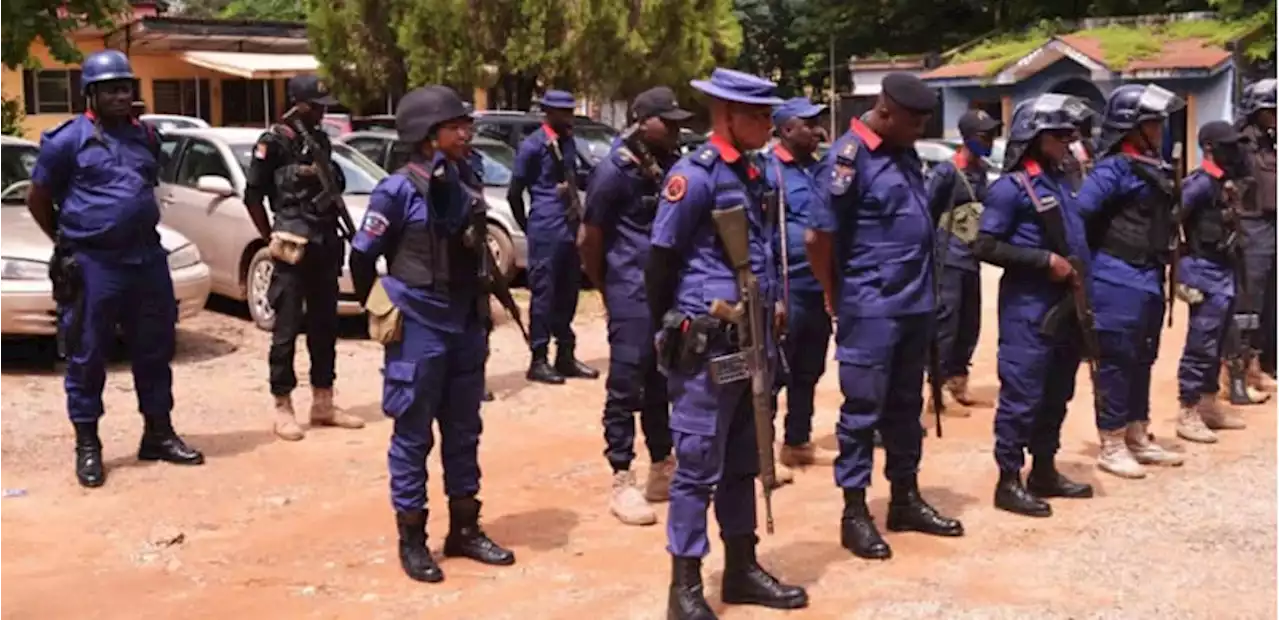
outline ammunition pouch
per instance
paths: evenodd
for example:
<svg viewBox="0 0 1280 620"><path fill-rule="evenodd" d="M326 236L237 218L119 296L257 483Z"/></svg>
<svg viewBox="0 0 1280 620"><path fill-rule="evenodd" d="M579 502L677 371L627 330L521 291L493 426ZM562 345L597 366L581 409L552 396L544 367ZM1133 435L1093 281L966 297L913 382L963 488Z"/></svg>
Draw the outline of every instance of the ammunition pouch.
<svg viewBox="0 0 1280 620"><path fill-rule="evenodd" d="M1258 314L1250 313L1237 313L1233 315L1233 321L1236 328L1242 331L1252 331L1260 328L1260 318Z"/></svg>
<svg viewBox="0 0 1280 620"><path fill-rule="evenodd" d="M375 281L365 305L368 316L368 325L370 338L384 345L399 342L403 336L403 317L401 312L390 299L380 279Z"/></svg>
<svg viewBox="0 0 1280 620"><path fill-rule="evenodd" d="M268 247L269 253L273 258L291 265L298 265L304 257L308 241L306 237L286 231L276 231L271 233L270 241Z"/></svg>
<svg viewBox="0 0 1280 620"><path fill-rule="evenodd" d="M715 349L734 349L733 344L736 340L736 327L708 315L693 317L672 309L663 318L657 342L657 361L659 369L665 374L674 371L686 374L694 374L700 370L709 352ZM714 358L741 356L744 369L747 359L739 353Z"/></svg>

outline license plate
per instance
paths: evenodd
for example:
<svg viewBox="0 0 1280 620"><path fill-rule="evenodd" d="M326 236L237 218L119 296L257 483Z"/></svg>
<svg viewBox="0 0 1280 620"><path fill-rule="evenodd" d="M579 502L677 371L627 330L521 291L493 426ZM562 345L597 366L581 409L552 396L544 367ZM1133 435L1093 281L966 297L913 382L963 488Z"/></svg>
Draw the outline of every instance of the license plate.
<svg viewBox="0 0 1280 620"><path fill-rule="evenodd" d="M723 385L748 380L751 376L747 357L743 352L715 357L709 360L709 371L712 381L717 385Z"/></svg>

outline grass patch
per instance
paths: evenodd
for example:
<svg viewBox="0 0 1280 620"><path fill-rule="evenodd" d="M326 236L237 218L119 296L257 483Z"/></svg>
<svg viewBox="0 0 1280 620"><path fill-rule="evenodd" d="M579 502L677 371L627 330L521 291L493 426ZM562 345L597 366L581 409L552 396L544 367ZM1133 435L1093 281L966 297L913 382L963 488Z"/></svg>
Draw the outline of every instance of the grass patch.
<svg viewBox="0 0 1280 620"><path fill-rule="evenodd" d="M1113 68L1122 69L1132 62L1158 55L1168 41L1191 39L1202 39L1207 46L1223 46L1244 36L1268 23L1269 13L1264 11L1245 19L1217 20L1186 20L1158 25L1114 25L1079 31L1074 34L1099 40L1104 56L1104 62ZM1009 34L987 40L955 56L950 63L962 63L988 61L983 71L984 76L991 77L1044 44L1056 35L1071 32L1059 22L1042 21L1039 25L1022 33Z"/></svg>

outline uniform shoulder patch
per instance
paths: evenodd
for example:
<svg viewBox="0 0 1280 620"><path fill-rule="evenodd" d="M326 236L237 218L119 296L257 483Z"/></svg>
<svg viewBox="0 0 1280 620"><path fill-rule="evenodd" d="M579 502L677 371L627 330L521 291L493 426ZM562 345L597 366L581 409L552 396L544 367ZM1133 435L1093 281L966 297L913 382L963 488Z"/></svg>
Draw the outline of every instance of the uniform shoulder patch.
<svg viewBox="0 0 1280 620"><path fill-rule="evenodd" d="M846 162L841 159L837 159L832 168L831 177L830 193L834 196L844 196L853 184L856 175L854 167L851 162Z"/></svg>
<svg viewBox="0 0 1280 620"><path fill-rule="evenodd" d="M373 211L367 211L361 225L361 231L366 233L373 237L379 237L387 231L390 223L386 217L380 213Z"/></svg>
<svg viewBox="0 0 1280 620"><path fill-rule="evenodd" d="M260 140L256 145L254 151L254 158L260 160L265 160L268 158L269 150L269 144L264 140Z"/></svg>
<svg viewBox="0 0 1280 620"><path fill-rule="evenodd" d="M663 191L663 198L669 202L678 202L686 195L688 182L687 177L682 174L673 174L667 181Z"/></svg>

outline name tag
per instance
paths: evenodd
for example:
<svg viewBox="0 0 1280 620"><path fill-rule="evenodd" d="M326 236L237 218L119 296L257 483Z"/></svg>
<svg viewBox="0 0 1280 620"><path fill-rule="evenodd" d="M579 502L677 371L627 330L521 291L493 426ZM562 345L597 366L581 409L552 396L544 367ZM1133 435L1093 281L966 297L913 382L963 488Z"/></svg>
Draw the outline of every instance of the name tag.
<svg viewBox="0 0 1280 620"><path fill-rule="evenodd" d="M748 360L745 353L739 352L711 358L708 363L709 374L714 384L719 385L725 385L747 380L751 377Z"/></svg>

